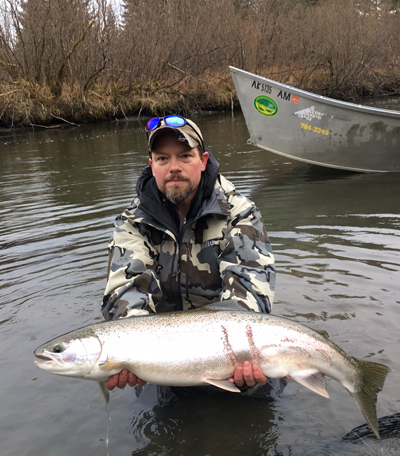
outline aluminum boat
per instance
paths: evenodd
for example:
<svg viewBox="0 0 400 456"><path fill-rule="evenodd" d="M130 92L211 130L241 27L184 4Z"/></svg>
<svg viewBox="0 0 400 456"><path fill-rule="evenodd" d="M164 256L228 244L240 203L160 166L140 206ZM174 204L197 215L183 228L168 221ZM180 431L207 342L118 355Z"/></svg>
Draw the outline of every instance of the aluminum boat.
<svg viewBox="0 0 400 456"><path fill-rule="evenodd" d="M325 97L301 90L230 66L232 76L250 136L250 142L258 147L289 158L322 166L364 172L400 172L400 112L349 103Z"/></svg>

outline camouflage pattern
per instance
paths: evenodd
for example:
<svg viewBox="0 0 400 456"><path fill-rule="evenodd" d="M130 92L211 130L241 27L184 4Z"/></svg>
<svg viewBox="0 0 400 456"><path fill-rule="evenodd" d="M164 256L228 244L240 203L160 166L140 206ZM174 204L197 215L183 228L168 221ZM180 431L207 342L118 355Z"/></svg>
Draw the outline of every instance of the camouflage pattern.
<svg viewBox="0 0 400 456"><path fill-rule="evenodd" d="M184 225L179 240L176 234L162 223L156 213L152 214L139 209L140 199L136 198L128 209L116 219L114 235L109 245L110 256L107 283L102 309L105 320L148 313L193 309L216 301L235 299L243 308L271 313L275 287L275 273L274 258L261 215L253 203L238 193L232 184L219 174L210 197L205 200L193 221Z"/></svg>

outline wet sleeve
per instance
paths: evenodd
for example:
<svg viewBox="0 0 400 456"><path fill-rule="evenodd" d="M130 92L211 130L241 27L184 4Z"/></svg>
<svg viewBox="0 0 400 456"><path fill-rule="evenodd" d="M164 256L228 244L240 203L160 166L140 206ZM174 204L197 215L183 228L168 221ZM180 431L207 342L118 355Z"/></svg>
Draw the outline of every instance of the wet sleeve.
<svg viewBox="0 0 400 456"><path fill-rule="evenodd" d="M131 225L123 215L116 219L116 226L113 237L109 245L109 255L108 278L102 306L102 314L106 320L115 319L130 316L141 315L156 312L156 305L161 297L160 283L156 273L159 255L157 251L151 244L146 236L141 233L137 227Z"/></svg>
<svg viewBox="0 0 400 456"><path fill-rule="evenodd" d="M250 310L267 313L271 312L274 297L276 273L273 253L261 215L255 205L246 198L234 192L230 197L231 217L225 245L219 257L220 271L222 282L221 300L235 299Z"/></svg>

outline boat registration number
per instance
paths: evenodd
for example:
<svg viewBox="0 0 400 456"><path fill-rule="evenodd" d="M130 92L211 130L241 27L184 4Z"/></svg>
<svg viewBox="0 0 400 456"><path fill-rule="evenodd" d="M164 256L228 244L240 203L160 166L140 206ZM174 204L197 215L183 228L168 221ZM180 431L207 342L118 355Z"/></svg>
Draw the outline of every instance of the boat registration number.
<svg viewBox="0 0 400 456"><path fill-rule="evenodd" d="M315 133L324 135L328 136L329 134L329 130L318 128L320 127L313 127L310 125L303 123L301 123L301 128Z"/></svg>

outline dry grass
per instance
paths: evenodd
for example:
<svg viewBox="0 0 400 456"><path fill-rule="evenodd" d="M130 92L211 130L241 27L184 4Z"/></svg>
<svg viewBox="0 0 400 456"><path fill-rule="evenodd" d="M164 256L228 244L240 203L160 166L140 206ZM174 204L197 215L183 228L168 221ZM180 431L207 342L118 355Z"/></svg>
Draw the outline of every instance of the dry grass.
<svg viewBox="0 0 400 456"><path fill-rule="evenodd" d="M31 86L22 82L18 88L13 85L3 85L0 100L0 125L10 128L24 126L48 126L53 127L64 122L78 123L91 122L126 117L134 115L163 115L169 113L178 113L187 114L204 109L231 109L233 105L237 106L237 99L231 81L227 82L218 78L211 78L202 82L184 81L177 86L173 84L148 84L143 87L136 87L128 92L126 89L106 91L100 87L81 93L77 88L72 89L64 85L61 97L53 97L48 87Z"/></svg>

